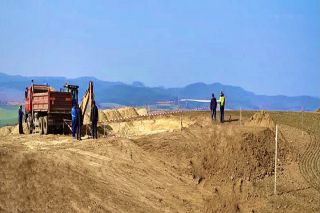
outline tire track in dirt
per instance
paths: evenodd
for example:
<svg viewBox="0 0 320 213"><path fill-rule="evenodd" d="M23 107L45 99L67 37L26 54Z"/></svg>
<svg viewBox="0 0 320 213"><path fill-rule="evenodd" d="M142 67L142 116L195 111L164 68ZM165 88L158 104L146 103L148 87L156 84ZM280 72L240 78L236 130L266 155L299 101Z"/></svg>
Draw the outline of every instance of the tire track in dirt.
<svg viewBox="0 0 320 213"><path fill-rule="evenodd" d="M318 191L320 192L320 144L318 138L312 136L311 141L305 152L301 157L300 163L299 165L300 171L308 183L314 188Z"/></svg>

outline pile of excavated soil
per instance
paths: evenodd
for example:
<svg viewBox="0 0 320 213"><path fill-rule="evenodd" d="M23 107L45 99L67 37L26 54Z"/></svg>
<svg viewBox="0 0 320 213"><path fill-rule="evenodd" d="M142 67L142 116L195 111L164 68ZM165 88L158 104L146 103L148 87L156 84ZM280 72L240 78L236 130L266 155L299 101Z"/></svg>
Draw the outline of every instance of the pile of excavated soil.
<svg viewBox="0 0 320 213"><path fill-rule="evenodd" d="M180 130L181 128L181 122L179 117L172 116L169 116L165 117L160 117L156 119L151 119L133 120L117 123L111 123L109 124L112 130L111 131L112 133L117 135L126 137L146 135L150 135L158 133L167 132L172 132L176 130ZM182 124L184 128L188 127L193 124L195 123L195 122L189 119L185 118Z"/></svg>
<svg viewBox="0 0 320 213"><path fill-rule="evenodd" d="M138 135L137 137L99 137L98 140L85 139L80 142L71 139L71 136L57 135L12 135L0 139L0 212L273 212L320 212L319 202L320 194L310 183L318 183L317 156L304 151L311 139L296 129L280 127L283 136L279 137L278 150L278 196L269 196L273 193L274 142L275 132L268 128L241 126L236 122L216 123L211 121L209 113L191 112L193 113L181 113L184 128L180 132L171 130L180 127L180 115L153 116L146 118L129 119L124 122L109 122L115 130L119 127L119 136ZM308 183L300 172L312 172L313 181ZM306 165L299 168L302 156L307 156ZM296 152L297 160L290 159L293 148ZM316 154L318 142L310 147L315 149ZM12 131L6 129L0 131Z"/></svg>
<svg viewBox="0 0 320 213"><path fill-rule="evenodd" d="M0 141L0 212L161 212L165 211L172 212L203 212L203 196L192 183L190 179L175 176L173 169L168 167L152 156L146 155L139 147L127 140L119 139L104 141L100 138L97 142L87 141L72 143L71 139L54 146L53 140L65 140L64 137L51 136L22 138L13 136L12 142ZM36 145L33 140L41 142Z"/></svg>
<svg viewBox="0 0 320 213"><path fill-rule="evenodd" d="M256 113L244 124L248 126L264 127L269 128L273 128L275 127L275 123L273 119L272 119L270 114L264 111L261 111Z"/></svg>
<svg viewBox="0 0 320 213"><path fill-rule="evenodd" d="M1 128L0 129L0 136L6 136L10 134L13 128L12 126L6 126Z"/></svg>
<svg viewBox="0 0 320 213"><path fill-rule="evenodd" d="M83 124L90 124L90 117L88 113L86 115L85 113L83 120Z"/></svg>
<svg viewBox="0 0 320 213"><path fill-rule="evenodd" d="M135 109L139 116L144 116L148 115L148 112L146 108L135 108Z"/></svg>
<svg viewBox="0 0 320 213"><path fill-rule="evenodd" d="M224 138L224 137L219 138L215 141L208 141L205 146L202 147L201 154L197 157L193 166L195 172L199 171L204 173L204 177L211 176L217 174L224 175L231 179L240 178L250 180L262 179L266 176L272 176L274 165L274 141L275 135L273 131L269 129L263 129L265 130L254 131L250 131L234 135L231 137ZM279 149L279 159L284 160L286 156L285 141L279 141L282 145Z"/></svg>
<svg viewBox="0 0 320 213"><path fill-rule="evenodd" d="M105 117L107 121L118 120L128 118L133 118L144 115L147 115L147 110L143 108L139 108L137 111L135 108L129 107L123 107L125 108L113 109L109 109L101 111L105 114Z"/></svg>
<svg viewBox="0 0 320 213"><path fill-rule="evenodd" d="M190 172L194 179L200 181L214 176L225 180L241 179L246 180L257 180L272 175L274 166L274 144L275 132L268 128L251 128L245 127L236 129L232 126L226 126L222 127L217 125L209 128L202 128L193 126L185 130L183 135L175 133L169 138L162 138L161 134L146 137L137 142L141 146L148 151L152 152L153 155L159 155L159 153L171 162L189 162L188 168L192 168ZM278 156L281 162L286 159L288 150L286 142L279 139L279 144ZM178 156L173 153L179 153Z"/></svg>
<svg viewBox="0 0 320 213"><path fill-rule="evenodd" d="M107 117L105 113L101 110L98 111L99 115L99 119L98 122L105 122L107 119Z"/></svg>
<svg viewBox="0 0 320 213"><path fill-rule="evenodd" d="M122 117L120 113L115 109L106 109L108 110L103 110L103 111L105 114L108 121L113 120L123 119L122 118Z"/></svg>
<svg viewBox="0 0 320 213"><path fill-rule="evenodd" d="M144 108L137 108L137 109L130 107L126 107L122 108L116 109L111 109L99 110L99 122L104 123L102 122L118 120L129 118L134 118L139 116L143 116L148 114L146 109ZM89 124L90 122L90 118L88 112L84 117L84 124Z"/></svg>
<svg viewBox="0 0 320 213"><path fill-rule="evenodd" d="M19 125L14 125L16 126L9 126L1 127L0 130L0 137L2 136L6 136L12 134L19 134ZM27 128L27 124L25 123L23 123L23 128L24 134L27 134L28 132Z"/></svg>
<svg viewBox="0 0 320 213"><path fill-rule="evenodd" d="M130 118L137 117L139 115L136 111L135 108L127 107L123 108L121 108L117 109L117 110L123 118Z"/></svg>
<svg viewBox="0 0 320 213"><path fill-rule="evenodd" d="M13 126L12 131L11 129L11 134L19 134L19 125L15 125L17 126ZM28 132L27 127L27 123L23 122L23 126L22 124L24 133L25 134L29 133Z"/></svg>

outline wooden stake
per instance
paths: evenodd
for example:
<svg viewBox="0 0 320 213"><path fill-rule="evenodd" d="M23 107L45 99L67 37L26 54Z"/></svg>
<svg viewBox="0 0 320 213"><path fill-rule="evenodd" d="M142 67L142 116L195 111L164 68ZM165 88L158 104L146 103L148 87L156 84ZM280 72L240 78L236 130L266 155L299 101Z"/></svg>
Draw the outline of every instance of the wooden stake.
<svg viewBox="0 0 320 213"><path fill-rule="evenodd" d="M276 130L275 145L275 163L274 172L275 176L274 181L274 193L276 196L277 192L277 156L278 152L277 154L278 140L278 125L276 125Z"/></svg>
<svg viewBox="0 0 320 213"><path fill-rule="evenodd" d="M301 124L302 136L303 134L303 122L304 124L303 115L303 108L302 106L301 117Z"/></svg>
<svg viewBox="0 0 320 213"><path fill-rule="evenodd" d="M180 131L182 131L183 124L182 123L182 111L181 109L180 118Z"/></svg>
<svg viewBox="0 0 320 213"><path fill-rule="evenodd" d="M240 126L242 123L242 110L240 106Z"/></svg>

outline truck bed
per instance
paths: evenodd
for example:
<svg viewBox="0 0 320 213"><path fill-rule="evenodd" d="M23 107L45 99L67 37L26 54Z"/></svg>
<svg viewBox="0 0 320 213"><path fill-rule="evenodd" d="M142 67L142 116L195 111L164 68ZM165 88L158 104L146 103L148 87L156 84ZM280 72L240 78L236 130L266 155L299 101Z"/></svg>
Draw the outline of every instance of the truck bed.
<svg viewBox="0 0 320 213"><path fill-rule="evenodd" d="M64 92L50 91L49 92L39 93L34 93L33 96L32 107L34 111L43 112L47 111L49 113L69 113L71 112L72 104L72 100L71 93Z"/></svg>

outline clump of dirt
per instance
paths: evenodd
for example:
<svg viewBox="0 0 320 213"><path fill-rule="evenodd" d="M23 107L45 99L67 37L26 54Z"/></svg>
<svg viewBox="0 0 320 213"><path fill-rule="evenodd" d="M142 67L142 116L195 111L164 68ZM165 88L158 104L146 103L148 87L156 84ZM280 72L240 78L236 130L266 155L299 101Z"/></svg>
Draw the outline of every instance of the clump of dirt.
<svg viewBox="0 0 320 213"><path fill-rule="evenodd" d="M253 126L260 127L273 128L275 127L275 123L270 114L264 111L260 111L260 112L255 113L246 123L247 126Z"/></svg>

